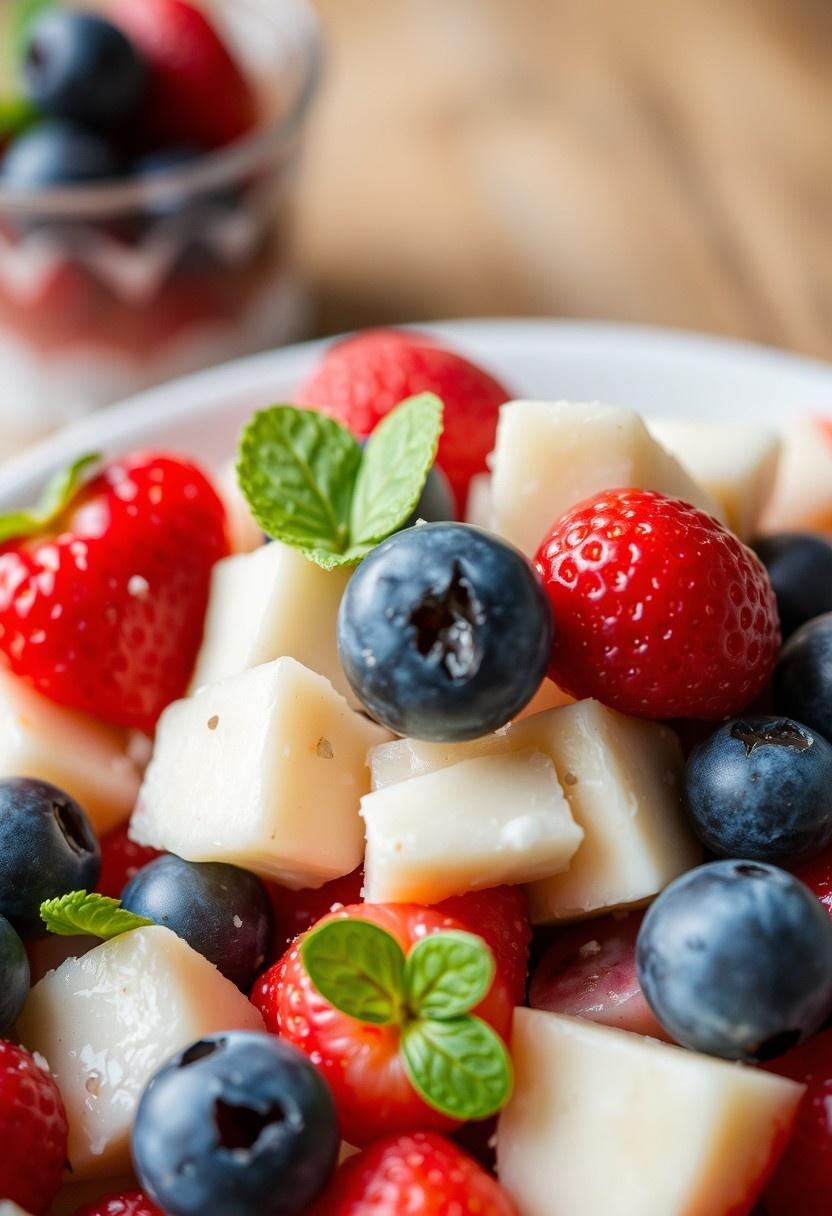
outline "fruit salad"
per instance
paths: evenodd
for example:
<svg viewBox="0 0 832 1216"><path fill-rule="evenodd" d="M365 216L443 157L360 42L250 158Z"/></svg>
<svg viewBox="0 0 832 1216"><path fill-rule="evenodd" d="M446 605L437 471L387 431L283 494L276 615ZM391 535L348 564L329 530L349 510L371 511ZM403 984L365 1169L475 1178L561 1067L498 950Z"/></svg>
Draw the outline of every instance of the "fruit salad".
<svg viewBox="0 0 832 1216"><path fill-rule="evenodd" d="M50 1216L829 1216L832 1191L832 542L816 524L817 503L802 518L778 470L784 438L686 421L674 429L605 404L514 400L511 389L457 353L415 333L369 332L332 345L292 401L257 410L242 430L231 476L159 450L84 456L0 524L0 1211Z"/></svg>
<svg viewBox="0 0 832 1216"><path fill-rule="evenodd" d="M7 62L0 93L0 368L28 412L0 419L0 443L11 447L75 415L186 371L273 345L292 333L298 322L298 294L286 265L284 198L298 143L298 131L317 72L317 32L304 0L237 0L232 4L199 4L194 0L10 0L0 15L0 48Z"/></svg>

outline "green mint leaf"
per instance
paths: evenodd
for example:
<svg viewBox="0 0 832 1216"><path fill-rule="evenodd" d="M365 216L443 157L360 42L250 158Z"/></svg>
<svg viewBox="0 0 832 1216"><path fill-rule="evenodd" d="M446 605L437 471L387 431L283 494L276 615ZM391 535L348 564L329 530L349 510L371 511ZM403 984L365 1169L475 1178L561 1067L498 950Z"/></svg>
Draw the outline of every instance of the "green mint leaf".
<svg viewBox="0 0 832 1216"><path fill-rule="evenodd" d="M43 902L40 907L40 915L50 933L65 936L88 935L109 939L136 928L152 925L154 922L122 908L120 901L100 894L79 890Z"/></svg>
<svg viewBox="0 0 832 1216"><path fill-rule="evenodd" d="M381 1025L400 1020L403 1006L405 958L400 946L388 932L367 921L345 918L326 922L306 935L301 946L301 957L311 981L324 998L343 1013L364 1022Z"/></svg>
<svg viewBox="0 0 832 1216"><path fill-rule="evenodd" d="M0 96L0 139L5 142L17 136L33 123L38 117L38 113L31 104L22 97L14 96Z"/></svg>
<svg viewBox="0 0 832 1216"><path fill-rule="evenodd" d="M504 1043L492 1028L479 1018L466 1015L456 1019L443 1021L428 1019L415 1021L406 1026L402 1036L401 1047L408 1079L423 1099L431 1106L451 1118L463 1120L480 1120L497 1113L508 1102L512 1087L512 1069L510 1056Z"/></svg>
<svg viewBox="0 0 832 1216"><path fill-rule="evenodd" d="M405 989L409 1008L416 1017L445 1020L456 1018L470 1011L484 999L491 987L495 972L494 957L483 939L471 933L451 930L431 934L415 944L407 956L405 970Z"/></svg>
<svg viewBox="0 0 832 1216"><path fill-rule="evenodd" d="M366 442L353 494L350 518L350 533L353 544L376 544L401 527L416 507L435 458L442 429L443 406L439 398L431 393L423 393L403 401L379 423Z"/></svg>
<svg viewBox="0 0 832 1216"><path fill-rule="evenodd" d="M342 555L350 548L349 515L355 481L361 458L361 449L351 434L337 422L318 411L301 409L288 405L277 405L255 414L242 433L237 464L238 483L259 526L272 538L306 550Z"/></svg>
<svg viewBox="0 0 832 1216"><path fill-rule="evenodd" d="M49 480L36 507L0 515L0 543L15 538L33 534L51 524L70 503L80 486L89 467L100 459L100 454L90 453L79 458L67 468L58 472Z"/></svg>
<svg viewBox="0 0 832 1216"><path fill-rule="evenodd" d="M326 570L332 570L338 568L356 566L374 546L370 545L361 545L357 546L351 546L343 553L331 553L324 549L308 548L303 550L304 556Z"/></svg>

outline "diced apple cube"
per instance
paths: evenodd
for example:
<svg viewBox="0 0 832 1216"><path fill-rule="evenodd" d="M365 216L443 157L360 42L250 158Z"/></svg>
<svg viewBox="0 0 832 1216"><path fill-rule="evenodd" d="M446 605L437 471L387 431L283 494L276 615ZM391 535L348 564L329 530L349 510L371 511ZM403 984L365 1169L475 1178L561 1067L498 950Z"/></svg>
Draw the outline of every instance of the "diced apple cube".
<svg viewBox="0 0 832 1216"><path fill-rule="evenodd" d="M727 525L743 540L749 540L757 534L760 519L774 489L782 441L775 432L764 427L750 427L746 424L726 422L708 422L669 418L648 421L649 431L682 465L696 482L720 504Z"/></svg>
<svg viewBox="0 0 832 1216"><path fill-rule="evenodd" d="M529 751L471 759L363 797L361 810L366 824L365 897L370 902L403 902L436 903L452 895L493 886L528 882L565 870L584 836L574 821L549 756Z"/></svg>
<svg viewBox="0 0 832 1216"><path fill-rule="evenodd" d="M827 419L808 420L791 423L783 436L783 447L772 497L763 515L760 531L766 533L803 529L825 531L832 530L832 423Z"/></svg>
<svg viewBox="0 0 832 1216"><path fill-rule="evenodd" d="M234 460L229 462L221 470L215 481L217 491L225 506L228 535L231 549L233 553L247 553L261 546L264 542L264 535L252 515L249 506L239 486Z"/></svg>
<svg viewBox="0 0 832 1216"><path fill-rule="evenodd" d="M364 842L359 800L370 789L367 749L390 736L384 729L352 710L324 677L311 671L292 658L284 657L208 686L167 708L159 722L154 756L146 774L129 833L133 839L193 861L222 861L237 864L290 887L314 887L353 871L361 863Z"/></svg>
<svg viewBox="0 0 832 1216"><path fill-rule="evenodd" d="M122 734L86 716L51 702L14 676L0 672L0 777L27 776L49 781L75 798L87 814L96 832L100 835L127 818L134 806L140 783L138 770L125 753L125 740Z"/></svg>
<svg viewBox="0 0 832 1216"><path fill-rule="evenodd" d="M475 475L470 481L467 499L465 516L466 522L489 531L493 529L493 518L491 476L488 472Z"/></svg>
<svg viewBox="0 0 832 1216"><path fill-rule="evenodd" d="M510 728L505 727L492 734L463 743L434 743L407 737L394 739L371 748L368 756L371 772L371 782L373 791L385 789L389 786L444 769L462 762L480 757L503 754L512 751Z"/></svg>
<svg viewBox="0 0 832 1216"><path fill-rule="evenodd" d="M327 678L352 704L355 700L338 659L336 628L340 599L349 578L350 570L326 571L304 557L300 550L275 541L252 552L223 559L213 569L204 636L191 685L193 690L287 655Z"/></svg>
<svg viewBox="0 0 832 1216"><path fill-rule="evenodd" d="M515 1011L511 1049L515 1068L515 1093L500 1118L497 1136L498 1177L523 1216L721 1216L743 1216L750 1211L784 1145L805 1087L754 1068L718 1060L623 1031L560 1015L522 1008Z"/></svg>
<svg viewBox="0 0 832 1216"><path fill-rule="evenodd" d="M564 402L515 401L501 407L491 481L493 529L532 557L555 521L571 507L602 490L624 487L649 489L682 498L712 514L721 515L717 504L650 435L640 416L630 409L602 405Z"/></svg>
<svg viewBox="0 0 832 1216"><path fill-rule="evenodd" d="M233 1029L263 1029L262 1017L246 997L210 963L171 931L158 925L131 931L100 945L80 958L68 960L33 987L16 1028L22 1045L46 1058L64 1099L69 1123L69 1159L75 1180L111 1176L130 1169L130 1133L137 1103L149 1079L172 1054L206 1034Z"/></svg>

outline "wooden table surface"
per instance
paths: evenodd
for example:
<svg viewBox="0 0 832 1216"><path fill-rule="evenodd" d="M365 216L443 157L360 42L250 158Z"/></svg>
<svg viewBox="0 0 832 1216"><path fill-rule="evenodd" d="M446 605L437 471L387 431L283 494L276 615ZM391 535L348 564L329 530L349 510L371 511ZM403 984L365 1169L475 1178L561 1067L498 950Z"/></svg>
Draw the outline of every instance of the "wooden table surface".
<svg viewBox="0 0 832 1216"><path fill-rule="evenodd" d="M832 358L832 6L828 0L317 0L330 42L326 81L312 119L298 197L297 254L319 304L318 327L324 333L368 323L469 315L529 314L610 318L715 331L769 342Z"/></svg>

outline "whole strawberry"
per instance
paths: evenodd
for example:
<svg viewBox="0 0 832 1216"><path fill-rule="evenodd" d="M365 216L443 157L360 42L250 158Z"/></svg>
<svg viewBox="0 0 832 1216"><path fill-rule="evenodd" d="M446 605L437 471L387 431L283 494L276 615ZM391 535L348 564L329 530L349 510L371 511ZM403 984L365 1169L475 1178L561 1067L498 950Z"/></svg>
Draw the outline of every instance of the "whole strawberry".
<svg viewBox="0 0 832 1216"><path fill-rule="evenodd" d="M740 712L757 696L769 680L777 658L780 634L775 598L768 576L758 557L713 518L679 500L646 490L614 489L575 507L558 520L539 548L535 564L543 580L554 614L556 628L549 673L557 684L578 698L594 697L615 709L643 717L717 719Z"/></svg>
<svg viewBox="0 0 832 1216"><path fill-rule="evenodd" d="M0 1039L0 1146L0 1198L12 1201L34 1216L40 1216L50 1205L60 1189L67 1151L67 1121L62 1098L51 1075L24 1049Z"/></svg>
<svg viewBox="0 0 832 1216"><path fill-rule="evenodd" d="M444 430L436 459L452 485L461 514L464 508L470 478L486 469L486 458L494 446L499 407L511 397L508 391L487 372L427 336L390 330L372 330L331 346L318 366L296 392L297 404L320 408L350 429L359 439L368 436L380 420L402 400L426 390L438 395L444 404Z"/></svg>
<svg viewBox="0 0 832 1216"><path fill-rule="evenodd" d="M9 668L50 699L122 726L150 732L165 706L185 693L201 639L212 565L228 552L223 508L215 491L197 467L172 455L140 453L111 462L56 512L24 513L0 520L0 527L10 539L0 547L0 654Z"/></svg>
<svg viewBox="0 0 832 1216"><path fill-rule="evenodd" d="M385 1138L343 1163L323 1196L313 1208L310 1216L464 1216L517 1216L516 1208L497 1182L476 1162L451 1141L435 1133L415 1131Z"/></svg>
<svg viewBox="0 0 832 1216"><path fill-rule="evenodd" d="M532 937L527 897L522 887L504 885L451 897L434 906L436 910L459 921L468 930L481 936L493 953L498 972L506 983L513 1005L525 1004L529 961L529 954Z"/></svg>

